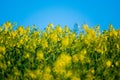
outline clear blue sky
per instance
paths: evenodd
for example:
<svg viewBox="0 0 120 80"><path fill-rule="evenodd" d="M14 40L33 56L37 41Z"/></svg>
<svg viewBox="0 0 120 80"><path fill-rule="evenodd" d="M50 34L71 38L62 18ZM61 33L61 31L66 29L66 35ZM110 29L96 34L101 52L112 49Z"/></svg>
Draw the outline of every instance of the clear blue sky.
<svg viewBox="0 0 120 80"><path fill-rule="evenodd" d="M61 24L60 25L62 26L67 25L72 28L73 27L75 23L77 23L81 26L82 24L86 23L90 26L100 25L102 29L107 29L109 24L112 23L115 28L116 28L120 27L120 0L0 0L0 25L5 22L7 21L16 22L19 24L17 25L22 25L24 26L36 24L37 27L44 28L51 22L55 25Z"/></svg>

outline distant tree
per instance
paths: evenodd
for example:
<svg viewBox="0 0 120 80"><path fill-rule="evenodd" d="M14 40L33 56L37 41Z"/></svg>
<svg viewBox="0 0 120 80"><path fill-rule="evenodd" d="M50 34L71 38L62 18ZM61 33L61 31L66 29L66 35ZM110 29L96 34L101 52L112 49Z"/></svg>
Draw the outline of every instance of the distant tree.
<svg viewBox="0 0 120 80"><path fill-rule="evenodd" d="M76 24L75 22L73 30L76 34L78 34L80 30L80 27L77 22Z"/></svg>

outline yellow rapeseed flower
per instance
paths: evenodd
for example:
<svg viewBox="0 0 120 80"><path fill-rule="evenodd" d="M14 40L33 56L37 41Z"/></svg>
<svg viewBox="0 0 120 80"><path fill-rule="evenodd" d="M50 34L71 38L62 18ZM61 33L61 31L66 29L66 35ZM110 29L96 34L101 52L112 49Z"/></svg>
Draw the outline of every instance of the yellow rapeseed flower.
<svg viewBox="0 0 120 80"><path fill-rule="evenodd" d="M53 80L53 76L49 73L43 73L43 77L42 80Z"/></svg>
<svg viewBox="0 0 120 80"><path fill-rule="evenodd" d="M86 76L86 80L94 80L94 78L95 78L93 74L88 73Z"/></svg>
<svg viewBox="0 0 120 80"><path fill-rule="evenodd" d="M38 70L37 68L34 72L38 78L39 77L42 75L42 70L38 68Z"/></svg>
<svg viewBox="0 0 120 80"><path fill-rule="evenodd" d="M115 63L116 66L119 66L119 62L117 60Z"/></svg>
<svg viewBox="0 0 120 80"><path fill-rule="evenodd" d="M3 53L4 54L6 50L7 49L3 46L0 46L0 53Z"/></svg>
<svg viewBox="0 0 120 80"><path fill-rule="evenodd" d="M8 61L7 64L10 65L11 63L12 62Z"/></svg>
<svg viewBox="0 0 120 80"><path fill-rule="evenodd" d="M93 75L95 71L92 67L92 69L90 69L90 71Z"/></svg>
<svg viewBox="0 0 120 80"><path fill-rule="evenodd" d="M57 42L58 37L57 34L53 33L52 33L50 38L52 38L50 39L54 42Z"/></svg>
<svg viewBox="0 0 120 80"><path fill-rule="evenodd" d="M85 55L79 55L80 62L81 61L83 61L85 57L83 56Z"/></svg>
<svg viewBox="0 0 120 80"><path fill-rule="evenodd" d="M57 26L56 29L57 32L60 33L62 32L62 28L59 26Z"/></svg>
<svg viewBox="0 0 120 80"><path fill-rule="evenodd" d="M120 48L119 44L116 44L117 49L119 49Z"/></svg>
<svg viewBox="0 0 120 80"><path fill-rule="evenodd" d="M78 54L76 54L72 56L73 62L78 62L79 61Z"/></svg>
<svg viewBox="0 0 120 80"><path fill-rule="evenodd" d="M88 26L89 25L85 24L81 27L86 31L88 30Z"/></svg>
<svg viewBox="0 0 120 80"><path fill-rule="evenodd" d="M56 63L60 65L57 66L63 66L63 67L71 63L71 56L69 56L69 55L65 53L61 53L61 54L58 58L56 62Z"/></svg>
<svg viewBox="0 0 120 80"><path fill-rule="evenodd" d="M0 31L2 31L3 30L0 26Z"/></svg>
<svg viewBox="0 0 120 80"><path fill-rule="evenodd" d="M46 66L45 69L44 73L50 73L51 71L51 70L50 66Z"/></svg>
<svg viewBox="0 0 120 80"><path fill-rule="evenodd" d="M7 23L4 23L5 28L8 29L12 27L11 23L9 22L5 22Z"/></svg>
<svg viewBox="0 0 120 80"><path fill-rule="evenodd" d="M25 58L29 58L30 56L30 54L28 53L26 53Z"/></svg>
<svg viewBox="0 0 120 80"><path fill-rule="evenodd" d="M71 56L66 53L61 53L60 58L60 59L66 63L67 64L71 63Z"/></svg>
<svg viewBox="0 0 120 80"><path fill-rule="evenodd" d="M15 33L17 32L11 31L10 34L11 37L14 38L15 38L17 34Z"/></svg>
<svg viewBox="0 0 120 80"><path fill-rule="evenodd" d="M55 26L51 23L47 25L49 26L47 27L51 27Z"/></svg>
<svg viewBox="0 0 120 80"><path fill-rule="evenodd" d="M40 33L38 32L34 32L33 34L34 38L36 35L38 37Z"/></svg>
<svg viewBox="0 0 120 80"><path fill-rule="evenodd" d="M37 45L35 41L33 43L33 47L36 48L36 44Z"/></svg>
<svg viewBox="0 0 120 80"><path fill-rule="evenodd" d="M48 47L48 42L45 40L40 41L42 42L42 45L43 49Z"/></svg>
<svg viewBox="0 0 120 80"><path fill-rule="evenodd" d="M65 75L66 78L68 78L72 76L72 71L70 69Z"/></svg>
<svg viewBox="0 0 120 80"><path fill-rule="evenodd" d="M4 62L3 64L0 60L0 68L5 70L7 67L7 66Z"/></svg>
<svg viewBox="0 0 120 80"><path fill-rule="evenodd" d="M113 33L114 36L117 36L118 34L118 32L114 30Z"/></svg>
<svg viewBox="0 0 120 80"><path fill-rule="evenodd" d="M72 33L71 36L72 39L74 39L76 35L75 33Z"/></svg>
<svg viewBox="0 0 120 80"><path fill-rule="evenodd" d="M41 50L37 52L37 59L39 60L44 59L44 54Z"/></svg>
<svg viewBox="0 0 120 80"><path fill-rule="evenodd" d="M106 66L109 67L113 64L112 63L109 59L106 63Z"/></svg>
<svg viewBox="0 0 120 80"><path fill-rule="evenodd" d="M29 74L32 79L35 79L36 78L36 74L35 73L31 71Z"/></svg>
<svg viewBox="0 0 120 80"><path fill-rule="evenodd" d="M81 80L79 77L73 76L72 75L71 80Z"/></svg>
<svg viewBox="0 0 120 80"><path fill-rule="evenodd" d="M66 71L65 72L65 67L70 65L71 63L71 56L69 56L69 55L65 53L61 53L61 55L59 56L54 64L54 66L53 70L58 74L58 73L61 74L65 73Z"/></svg>
<svg viewBox="0 0 120 80"><path fill-rule="evenodd" d="M19 44L23 44L24 42L24 40L22 39L20 39Z"/></svg>
<svg viewBox="0 0 120 80"><path fill-rule="evenodd" d="M24 40L26 43L29 39L30 38L26 35L24 35Z"/></svg>
<svg viewBox="0 0 120 80"><path fill-rule="evenodd" d="M81 54L85 55L87 53L86 49L83 49L81 52Z"/></svg>
<svg viewBox="0 0 120 80"><path fill-rule="evenodd" d="M24 29L21 25L17 30L20 35L24 34Z"/></svg>
<svg viewBox="0 0 120 80"><path fill-rule="evenodd" d="M69 39L70 38L66 37L62 39L62 46L65 47L69 45Z"/></svg>

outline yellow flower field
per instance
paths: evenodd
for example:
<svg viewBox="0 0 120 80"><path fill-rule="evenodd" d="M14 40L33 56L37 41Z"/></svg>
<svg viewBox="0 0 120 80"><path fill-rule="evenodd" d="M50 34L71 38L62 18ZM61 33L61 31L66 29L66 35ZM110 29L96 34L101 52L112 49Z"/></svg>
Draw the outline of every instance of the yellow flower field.
<svg viewBox="0 0 120 80"><path fill-rule="evenodd" d="M99 26L97 27L91 28L86 24L85 23L82 27L82 31L78 33L69 29L66 25L63 29L60 25L56 26L55 26L51 23L44 29L46 30L40 30L34 27L32 28L30 27L18 26L16 30L14 27L14 24L10 22L5 22L4 24L0 26L0 80L120 80L120 29L116 29L111 25L110 25L108 30L103 30L105 31L101 32Z"/></svg>

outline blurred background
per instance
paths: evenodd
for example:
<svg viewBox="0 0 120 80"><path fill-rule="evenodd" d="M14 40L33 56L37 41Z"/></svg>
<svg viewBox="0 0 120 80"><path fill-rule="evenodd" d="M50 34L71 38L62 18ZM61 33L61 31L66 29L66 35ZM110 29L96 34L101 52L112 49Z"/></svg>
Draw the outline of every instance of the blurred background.
<svg viewBox="0 0 120 80"><path fill-rule="evenodd" d="M109 24L113 24L113 25L116 29L120 27L120 0L0 0L0 25L7 21L16 22L17 22L18 25L29 26L35 25L41 29L44 29L49 23L53 23L56 27L56 25L60 25L63 27L66 25L72 29L75 27L73 26L77 26L81 27L83 24L87 24L91 27L98 25L100 25L102 30L107 29Z"/></svg>

